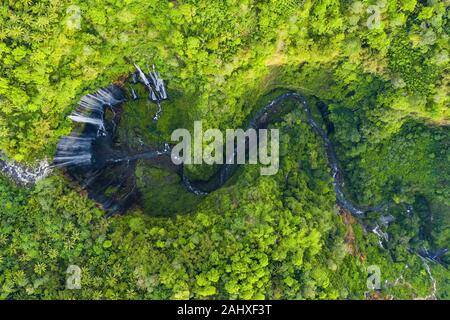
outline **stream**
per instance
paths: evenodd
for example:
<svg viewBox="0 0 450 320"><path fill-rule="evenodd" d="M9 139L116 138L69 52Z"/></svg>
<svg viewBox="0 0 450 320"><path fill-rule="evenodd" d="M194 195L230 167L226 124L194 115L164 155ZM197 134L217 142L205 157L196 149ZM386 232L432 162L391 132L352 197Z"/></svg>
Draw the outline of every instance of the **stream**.
<svg viewBox="0 0 450 320"><path fill-rule="evenodd" d="M69 136L61 137L52 165L45 160L41 161L37 167L33 168L8 160L0 153L0 171L19 185L32 185L49 174L56 168L62 169L72 182L88 192L89 196L102 206L109 216L117 212L123 212L137 201L140 196L136 183L135 169L138 160L146 160L148 164L178 174L186 190L201 197L222 187L233 176L239 164L222 164L211 178L207 181L192 180L184 174L183 165L173 165L171 158L171 148L168 142L153 146L147 146L144 151L134 150L118 138L117 129L119 125L123 105L130 97L134 100L139 99L134 90L128 94L122 87L112 85L82 97L77 108L69 117L78 124ZM305 113L307 123L313 131L322 141L333 180L333 185L338 206L348 211L354 216L363 217L369 212L382 212L392 203L385 202L375 206L363 208L356 205L344 195L343 176L336 153L326 131L317 123L312 114L311 109L305 97L296 92L287 92L280 95L258 110L248 123L246 129L265 129L275 118L289 111L282 102L292 101ZM158 110L152 121L157 121L162 111L160 102L168 99L164 83L154 69L148 76L137 66L138 72L132 74L132 81L144 84L149 91L149 99L157 104ZM426 259L419 254L432 281L433 291L430 298L435 298L436 284ZM387 235L381 232L378 227L372 231L380 238L380 246L383 247L382 240L387 241ZM236 157L236 148L233 156Z"/></svg>
<svg viewBox="0 0 450 320"><path fill-rule="evenodd" d="M126 100L126 95L122 88L113 85L81 98L79 106L70 117L74 120L83 123L81 132L74 130L71 135L60 139L54 161L54 166L65 168L66 172L84 188L88 190L91 197L102 204L106 211L124 210L130 197L136 197L130 189L136 190L132 180L136 160L144 159L153 161L155 166L164 168L180 175L182 183L189 192L202 196L220 188L232 177L236 170L237 164L222 164L211 178L207 181L200 181L192 180L184 174L183 165L172 165L170 156L171 150L169 143L165 143L154 147L149 147L143 152L137 152L117 140L116 129L120 122L118 109ZM256 112L255 116L249 121L247 128L259 129L266 128L274 118L286 113L283 102L290 100L296 103L305 113L308 124L318 137L322 140L333 179L333 184L336 195L336 201L338 205L356 216L362 216L369 211L380 211L387 207L385 203L373 207L365 208L358 207L345 197L343 189L343 179L337 156L332 143L327 134L314 119L306 99L297 92L287 92L277 97ZM106 189L115 188L117 192L122 193L126 185L130 190L126 191L118 197L114 194L108 197L105 193ZM112 112L113 116L111 120L107 120L106 114L109 108ZM112 176L105 172L111 169L116 172ZM236 147L232 156L236 157ZM117 178L124 176L124 181Z"/></svg>
<svg viewBox="0 0 450 320"><path fill-rule="evenodd" d="M74 121L82 124L69 135L60 138L53 164L49 165L46 161L41 161L37 168L29 168L12 161L0 160L0 169L2 173L21 185L33 184L49 174L52 168L63 168L67 174L83 188L87 190L90 196L102 205L107 212L112 213L125 210L130 199L138 196L130 190L137 190L132 180L136 160L143 159L152 161L155 166L174 172L180 175L182 183L188 191L198 195L203 196L220 188L232 177L239 165L235 164L222 164L213 176L207 181L200 181L192 180L184 174L183 165L172 165L170 156L171 150L169 142L155 147L149 147L143 152L137 152L117 141L116 129L120 122L120 109L127 98L126 92L122 88L115 85L111 85L96 92L82 97L77 109L68 117ZM266 128L276 116L280 116L290 110L283 109L283 102L290 100L296 103L305 113L307 122L316 135L321 138L333 179L333 183L337 204L355 216L361 216L370 211L381 211L387 207L388 203L366 208L358 207L344 195L342 174L334 147L326 132L314 119L310 108L305 97L295 92L288 92L278 96L269 103L257 111L255 115L249 122L246 128L260 129ZM104 195L108 188L115 188L120 195ZM108 120L106 116L109 110L113 116ZM114 174L107 174L110 169ZM235 147L234 158L237 151ZM159 108L157 116L161 112ZM146 86L150 85L147 81Z"/></svg>

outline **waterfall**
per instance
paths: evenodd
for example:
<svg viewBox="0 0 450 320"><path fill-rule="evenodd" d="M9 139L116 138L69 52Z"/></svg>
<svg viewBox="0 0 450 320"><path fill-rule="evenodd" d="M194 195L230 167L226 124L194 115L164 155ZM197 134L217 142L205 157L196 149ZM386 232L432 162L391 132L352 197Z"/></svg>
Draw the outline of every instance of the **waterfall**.
<svg viewBox="0 0 450 320"><path fill-rule="evenodd" d="M92 155L93 157L92 145L94 141L93 137L66 136L61 138L59 142L57 147L57 151L56 155L54 159L54 166L57 167L92 165Z"/></svg>
<svg viewBox="0 0 450 320"><path fill-rule="evenodd" d="M84 125L81 133L74 132L69 136L65 136L61 137L57 147L57 151L54 160L53 167L88 166L95 164L95 151L94 145L98 137L102 136L105 137L110 135L107 130L104 117L106 109L109 108L115 116L116 112L113 109L125 101L125 97L122 89L114 85L100 89L95 92L82 97L77 108L69 117L73 122L83 123ZM111 125L115 130L115 123L113 118Z"/></svg>
<svg viewBox="0 0 450 320"><path fill-rule="evenodd" d="M94 177L98 182L107 177L110 184L117 185L119 189L123 184L117 177L122 176L129 180L128 188L134 186L132 168L137 159L145 159L169 167L179 173L187 190L199 195L205 195L223 186L229 179L236 169L236 165L223 164L209 181L192 181L183 174L183 166L174 168L170 160L169 151L152 147L140 153L136 153L125 144L122 146L116 141L117 137L114 129L116 125L114 108L125 100L123 91L118 86L111 86L87 95L81 99L78 108L71 114L70 119L84 124L83 132L61 139L55 158L55 166L70 167L72 176L76 176L76 180L81 182L85 179ZM279 96L260 109L250 121L248 126L255 129L266 128L274 118L289 111L282 102L289 100L298 103L306 115L306 121L317 136L321 138L331 171L337 204L357 216L362 216L369 211L383 211L388 204L384 203L374 207L360 208L353 204L344 194L343 181L338 159L328 135L314 119L309 106L305 98L296 92L288 92ZM140 82L148 89L149 99L157 104L158 109L153 119L157 121L161 113L161 102L168 98L164 82L154 67L146 75L138 65L134 64L136 71L131 75L130 83ZM372 230L380 239L389 240L379 227ZM107 123L104 114L108 107L114 114L113 120ZM138 98L136 93L132 87L130 95L133 100ZM108 171L117 171L114 178L108 175ZM108 197L101 195L103 202Z"/></svg>
<svg viewBox="0 0 450 320"><path fill-rule="evenodd" d="M136 70L132 77L132 84L138 77L141 83L145 85L149 92L148 99L153 102L157 103L157 111L153 119L153 120L157 122L162 112L161 101L168 99L164 81L160 76L159 72L157 72L154 65L152 67L152 71L148 70L148 75L146 75L138 65L134 63ZM132 88L131 94L134 100L138 98L133 89Z"/></svg>
<svg viewBox="0 0 450 320"><path fill-rule="evenodd" d="M132 88L131 89L131 96L133 101L134 99L134 101L139 99L139 96L136 91Z"/></svg>
<svg viewBox="0 0 450 320"><path fill-rule="evenodd" d="M437 290L437 288L436 281L431 272L431 269L428 263L426 258L423 257L419 254L417 254L418 256L422 261L424 263L425 269L431 281L432 285L432 291L425 299L429 300L429 299L433 300L437 300L436 294Z"/></svg>
<svg viewBox="0 0 450 320"><path fill-rule="evenodd" d="M105 109L108 108L115 114L114 107L124 102L125 100L124 96L116 86L109 86L109 87L101 89L94 93L82 97L77 108L69 117L72 121L87 124L93 125L97 127L97 134L105 135L106 131L104 120Z"/></svg>
<svg viewBox="0 0 450 320"><path fill-rule="evenodd" d="M378 224L376 224L376 225L372 230L372 231L376 236L377 234L379 246L382 248L384 248L383 244L383 240L387 242L388 242L389 238L388 233L384 232L383 232Z"/></svg>
<svg viewBox="0 0 450 320"><path fill-rule="evenodd" d="M45 159L39 162L36 167L30 167L11 161L4 159L0 151L0 172L15 182L20 185L29 185L33 184L47 176L51 173L51 168L49 164Z"/></svg>
<svg viewBox="0 0 450 320"><path fill-rule="evenodd" d="M150 83L145 74L137 64L134 64L135 68L136 68L137 74L142 82L146 87L151 89Z"/></svg>
<svg viewBox="0 0 450 320"><path fill-rule="evenodd" d="M127 144L118 142L118 137L115 130L120 118L120 114L116 108L125 101L125 93L119 86L111 85L81 98L77 107L68 117L73 121L84 125L75 127L71 135L60 138L52 167L65 168L67 174L76 182L88 191L89 196L102 205L109 213L126 208L137 196L134 171L137 160L142 159L153 162L157 165L165 165L177 170L170 161L170 148L168 144L164 144L161 148L148 148L142 152L136 153L128 148ZM149 100L156 103L158 109L153 119L157 121L162 111L161 101L168 98L164 82L154 68L146 75L138 65L134 64L136 70L130 78L130 84L142 83L149 90ZM135 89L130 87L130 98L134 100L140 99ZM113 113L112 119L105 116L108 109Z"/></svg>
<svg viewBox="0 0 450 320"><path fill-rule="evenodd" d="M161 106L159 102L157 102L157 106L158 108L156 113L154 117L153 118L154 121L158 121L160 116L162 112L162 110Z"/></svg>
<svg viewBox="0 0 450 320"><path fill-rule="evenodd" d="M155 66L153 64L152 69L152 71L149 71L149 76L154 87L156 92L157 92L158 97L154 97L155 101L157 98L159 102L161 100L165 100L168 98L164 82L162 78L160 78L160 73L155 70Z"/></svg>
<svg viewBox="0 0 450 320"><path fill-rule="evenodd" d="M96 118L85 116L76 112L73 113L73 114L69 116L70 119L75 122L78 122L88 124L86 123L92 124L97 126L99 130L99 132L105 132L105 128L103 119L101 118Z"/></svg>

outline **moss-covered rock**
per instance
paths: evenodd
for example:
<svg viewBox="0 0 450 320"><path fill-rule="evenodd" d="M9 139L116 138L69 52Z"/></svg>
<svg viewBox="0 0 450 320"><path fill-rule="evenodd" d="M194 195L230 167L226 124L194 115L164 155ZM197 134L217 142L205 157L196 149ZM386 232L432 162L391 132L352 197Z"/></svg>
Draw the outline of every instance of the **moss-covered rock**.
<svg viewBox="0 0 450 320"><path fill-rule="evenodd" d="M181 183L181 179L178 174L150 166L143 160L138 162L136 169L136 182L140 194L142 209L145 213L155 215L172 215L176 213L188 213L203 199L193 193L189 193Z"/></svg>

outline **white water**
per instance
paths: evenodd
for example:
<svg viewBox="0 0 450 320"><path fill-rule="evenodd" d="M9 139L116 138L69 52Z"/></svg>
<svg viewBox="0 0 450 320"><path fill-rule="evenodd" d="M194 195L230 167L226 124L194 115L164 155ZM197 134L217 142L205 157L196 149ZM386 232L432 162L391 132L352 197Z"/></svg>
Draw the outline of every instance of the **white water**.
<svg viewBox="0 0 450 320"><path fill-rule="evenodd" d="M80 100L78 108L68 117L75 122L87 124L91 124L97 126L99 131L98 134L102 134L106 131L104 122L104 118L105 106L110 107L111 111L114 113L113 107L123 102L123 100L118 99L114 97L112 89L105 89L101 88L97 92L83 96Z"/></svg>
<svg viewBox="0 0 450 320"><path fill-rule="evenodd" d="M141 69L137 64L134 64L135 67L139 75L139 76L143 82L145 86L151 88L150 86L150 82L149 81L142 70Z"/></svg>
<svg viewBox="0 0 450 320"><path fill-rule="evenodd" d="M422 261L424 263L425 269L427 273L428 274L432 284L432 293L431 291L430 295L426 296L425 299L430 300L437 300L436 294L437 290L437 288L436 281L431 272L431 270L426 258L422 257L423 256L418 255L419 257Z"/></svg>
<svg viewBox="0 0 450 320"><path fill-rule="evenodd" d="M54 159L54 167L62 167L70 165L87 165L91 164L92 158L92 144L95 138L81 137L71 136L61 137L58 147L58 152Z"/></svg>
<svg viewBox="0 0 450 320"><path fill-rule="evenodd" d="M123 100L116 99L113 94L109 89L102 88L96 92L82 97L79 104L81 107L85 107L103 113L103 105L112 106L119 104L123 102Z"/></svg>
<svg viewBox="0 0 450 320"><path fill-rule="evenodd" d="M153 71L148 73L152 81L159 96L160 101L161 100L163 100L167 99L167 95L163 79L160 76L159 71L158 73L155 69L155 67L153 64Z"/></svg>
<svg viewBox="0 0 450 320"><path fill-rule="evenodd" d="M55 157L55 164L56 162L58 163L53 166L56 167L62 167L70 165L83 165L83 164L87 165L91 163L92 158L91 154L81 154L83 155L73 156L59 157Z"/></svg>
<svg viewBox="0 0 450 320"><path fill-rule="evenodd" d="M119 104L123 102L123 100L116 99L110 90L104 89L103 88L93 94L87 96L91 96L103 105L112 106Z"/></svg>
<svg viewBox="0 0 450 320"><path fill-rule="evenodd" d="M95 118L82 115L76 112L74 112L74 114L69 116L69 120L70 119L75 122L83 123L87 123L95 125L99 128L99 130L104 132L105 130L104 122L103 119Z"/></svg>
<svg viewBox="0 0 450 320"><path fill-rule="evenodd" d="M0 172L7 177L14 181L20 185L28 185L33 184L47 176L51 173L51 168L47 160L45 159L39 162L36 167L29 167L25 165L20 164L14 161L4 160L1 159L1 153L0 156Z"/></svg>
<svg viewBox="0 0 450 320"><path fill-rule="evenodd" d="M162 112L162 109L160 103L163 100L169 99L168 98L165 86L164 81L156 70L154 64L152 72L149 69L148 77L137 64L134 64L138 75L144 85L148 88L149 92L149 100L153 101L153 102L157 103L158 109L153 119L153 120L157 122ZM134 100L135 95L132 90L132 95Z"/></svg>

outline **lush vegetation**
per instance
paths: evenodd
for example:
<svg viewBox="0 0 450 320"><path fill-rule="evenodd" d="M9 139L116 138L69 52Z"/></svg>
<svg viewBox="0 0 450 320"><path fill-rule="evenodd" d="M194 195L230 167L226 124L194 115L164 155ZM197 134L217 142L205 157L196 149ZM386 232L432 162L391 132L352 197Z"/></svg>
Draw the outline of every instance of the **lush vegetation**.
<svg viewBox="0 0 450 320"><path fill-rule="evenodd" d="M382 218L375 213L359 222L336 207L331 177L321 143L306 123L301 110L294 110L274 125L282 132L280 170L275 176L261 177L256 166L245 166L228 185L200 200L181 190L177 177L140 163L137 168L138 183L143 192L145 206L132 208L126 215L109 218L82 191L72 188L58 171L32 188L19 188L0 176L0 298L175 298L364 299L366 291L374 298L426 298L433 292L432 278L416 252L424 248L435 250L450 246L449 126L449 30L448 3L444 1L389 0L369 1L306 0L148 1L45 1L9 1L0 7L0 148L9 158L31 164L44 157L52 158L58 138L70 132L72 123L66 118L82 95L126 76L132 69L130 59L143 65L155 63L168 84L170 100L163 103L164 112L157 125L150 123L155 108L151 104L131 102L125 106L121 136L138 135L146 144L169 136L174 128L191 128L194 120L202 119L205 127L236 128L274 95L273 89L294 89L306 95L313 105L316 119L322 119L318 108L324 103L328 106L323 125L327 126L345 172L347 192L355 202L369 206L388 199L398 204L388 211L396 220L383 228L390 236L381 248L377 235L365 231ZM429 262L439 298L450 298L449 272L446 266ZM66 290L66 267L75 264L82 268L82 290ZM382 289L377 294L366 287L367 269L371 264L381 267ZM189 172L200 177L211 174L211 167L193 166ZM414 210L406 215L405 202L413 205ZM450 258L448 253L441 259L445 265Z"/></svg>

